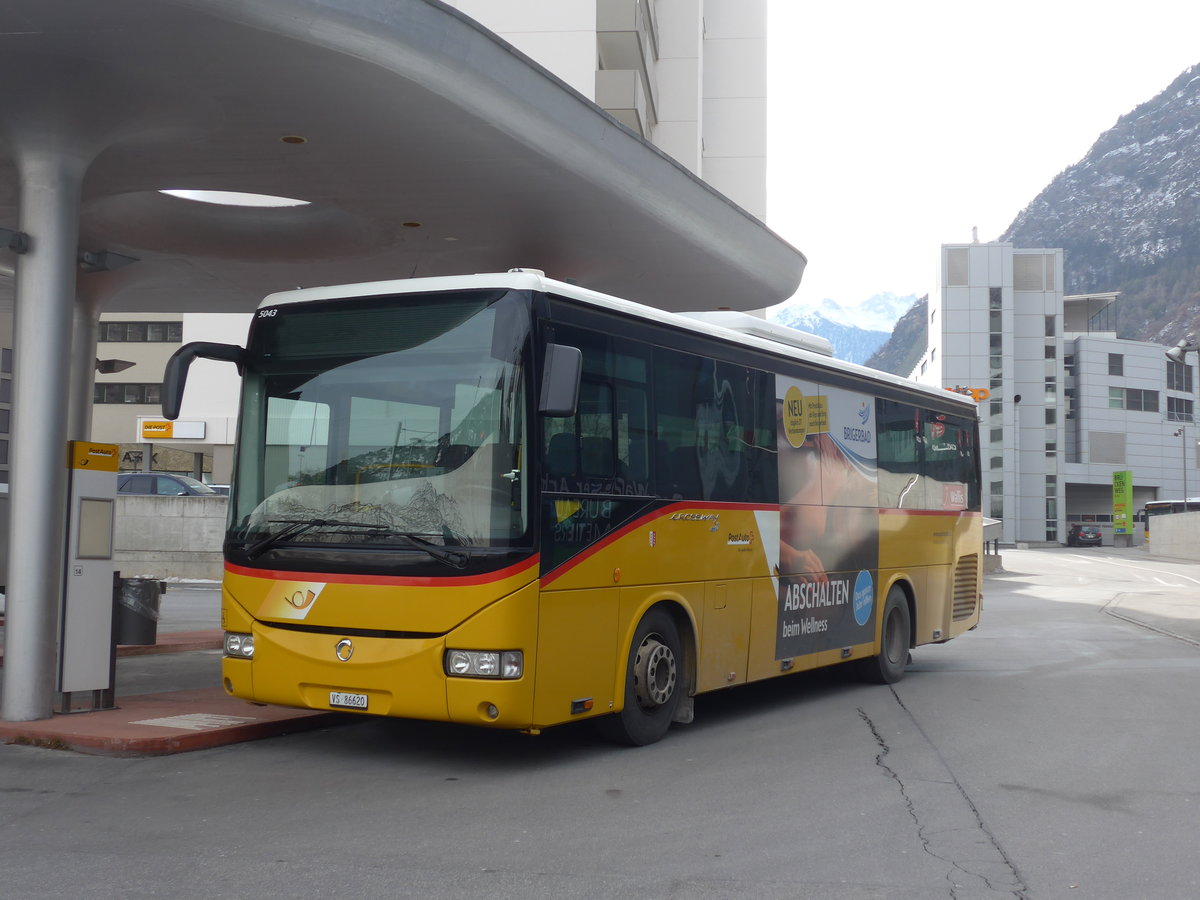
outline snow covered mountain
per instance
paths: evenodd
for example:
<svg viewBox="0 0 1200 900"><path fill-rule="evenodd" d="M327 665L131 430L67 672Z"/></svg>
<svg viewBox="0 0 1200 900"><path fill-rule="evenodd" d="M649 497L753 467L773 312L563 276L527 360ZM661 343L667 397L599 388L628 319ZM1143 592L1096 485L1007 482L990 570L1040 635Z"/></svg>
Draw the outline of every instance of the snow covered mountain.
<svg viewBox="0 0 1200 900"><path fill-rule="evenodd" d="M891 293L883 293L872 297L857 307L848 308L827 297L815 308L794 304L775 307L768 315L770 321L826 338L833 344L835 358L864 364L890 336L896 323L916 301L915 295L900 297Z"/></svg>

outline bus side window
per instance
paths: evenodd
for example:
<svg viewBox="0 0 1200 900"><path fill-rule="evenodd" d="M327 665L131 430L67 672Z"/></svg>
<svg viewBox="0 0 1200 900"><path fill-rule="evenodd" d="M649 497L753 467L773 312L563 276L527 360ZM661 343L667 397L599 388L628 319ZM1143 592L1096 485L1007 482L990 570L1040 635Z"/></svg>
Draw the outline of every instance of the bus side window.
<svg viewBox="0 0 1200 900"><path fill-rule="evenodd" d="M877 440L879 504L886 508L922 508L924 504L924 488L920 483L923 441L918 430L919 418L917 409L911 405L885 400L877 400Z"/></svg>

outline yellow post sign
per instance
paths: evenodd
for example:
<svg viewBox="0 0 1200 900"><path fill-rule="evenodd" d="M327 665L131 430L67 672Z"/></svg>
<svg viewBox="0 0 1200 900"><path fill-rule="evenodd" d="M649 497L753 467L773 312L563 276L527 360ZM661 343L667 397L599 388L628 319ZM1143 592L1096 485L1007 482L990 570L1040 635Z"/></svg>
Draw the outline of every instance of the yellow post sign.
<svg viewBox="0 0 1200 900"><path fill-rule="evenodd" d="M1114 534L1131 534L1130 524L1133 505L1133 495L1132 472L1127 470L1113 472L1113 528Z"/></svg>
<svg viewBox="0 0 1200 900"><path fill-rule="evenodd" d="M87 470L113 472L117 472L119 468L118 446L113 444L106 444L81 441L70 441L68 445L68 468L75 470Z"/></svg>

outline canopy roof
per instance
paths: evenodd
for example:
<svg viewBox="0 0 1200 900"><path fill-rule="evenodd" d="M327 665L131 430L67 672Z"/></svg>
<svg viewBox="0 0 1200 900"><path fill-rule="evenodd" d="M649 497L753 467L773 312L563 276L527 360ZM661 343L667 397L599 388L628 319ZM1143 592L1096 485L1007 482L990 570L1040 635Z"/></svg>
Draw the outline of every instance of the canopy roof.
<svg viewBox="0 0 1200 900"><path fill-rule="evenodd" d="M804 257L748 214L473 20L432 0L7 0L0 15L0 78L6 87L0 118L0 228L17 228L20 147L55 145L92 162L85 175L80 223L80 249L112 251L139 260L118 271L80 276L80 290L101 289L106 307L126 311L249 311L267 292L299 286L535 267L555 277L666 309L762 308L792 295L804 268ZM310 201L308 205L279 208L220 206L161 194L164 189L249 192ZM12 279L0 277L0 294L11 303ZM0 250L0 267L12 268L13 256Z"/></svg>

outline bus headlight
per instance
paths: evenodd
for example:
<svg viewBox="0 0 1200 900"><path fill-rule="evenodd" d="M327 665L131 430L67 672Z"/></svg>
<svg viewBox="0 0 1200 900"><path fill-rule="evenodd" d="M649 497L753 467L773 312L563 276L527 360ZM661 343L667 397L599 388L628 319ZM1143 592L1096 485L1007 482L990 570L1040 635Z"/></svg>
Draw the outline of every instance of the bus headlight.
<svg viewBox="0 0 1200 900"><path fill-rule="evenodd" d="M444 667L447 675L455 677L491 678L508 680L521 678L523 674L523 651L490 651L449 649L445 652Z"/></svg>
<svg viewBox="0 0 1200 900"><path fill-rule="evenodd" d="M250 634L230 632L226 632L224 640L224 655L228 657L250 659L254 654L254 637Z"/></svg>

